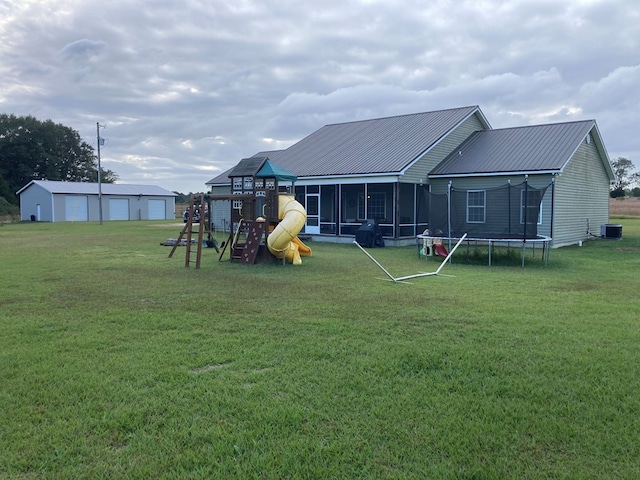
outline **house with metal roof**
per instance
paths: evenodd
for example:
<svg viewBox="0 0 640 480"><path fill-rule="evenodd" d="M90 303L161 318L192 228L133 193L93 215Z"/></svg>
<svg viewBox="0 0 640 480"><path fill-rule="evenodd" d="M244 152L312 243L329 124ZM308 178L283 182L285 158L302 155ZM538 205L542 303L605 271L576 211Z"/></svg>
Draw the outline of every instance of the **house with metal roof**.
<svg viewBox="0 0 640 480"><path fill-rule="evenodd" d="M454 238L466 233L475 238L532 238L540 236L552 237L554 247L574 243L586 239L608 221L609 187L614 178L606 150L594 120L501 129L493 129L478 106L327 125L284 150L256 154L296 175L295 196L307 209L307 222L304 233L319 241L351 241L364 220L376 220L387 244L407 244L426 229ZM229 188L222 174L206 183L214 192Z"/></svg>
<svg viewBox="0 0 640 480"><path fill-rule="evenodd" d="M97 221L101 219L108 220L151 220L175 218L175 194L159 186L103 183L72 182L37 180L33 180L19 190L21 219L27 220L57 222L64 221Z"/></svg>
<svg viewBox="0 0 640 480"><path fill-rule="evenodd" d="M499 129L475 132L429 173L430 190L432 194L448 194L450 205L463 191L465 196L459 200L459 221L454 220L450 234L455 237L463 230L470 232L489 228L492 236L521 235L525 225L535 234L550 237L554 247L577 243L599 233L601 225L609 222L609 198L610 186L615 177L595 120L569 122ZM481 224L469 222L469 206L473 202L478 203L474 209L482 220ZM512 206L510 215L494 205L508 203ZM499 220L509 218L509 226Z"/></svg>

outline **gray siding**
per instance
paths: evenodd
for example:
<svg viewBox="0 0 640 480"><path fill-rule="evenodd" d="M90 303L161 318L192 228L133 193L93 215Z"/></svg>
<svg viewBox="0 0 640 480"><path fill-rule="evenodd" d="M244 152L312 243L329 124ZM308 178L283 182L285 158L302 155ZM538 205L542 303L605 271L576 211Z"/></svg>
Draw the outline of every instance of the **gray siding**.
<svg viewBox="0 0 640 480"><path fill-rule="evenodd" d="M40 206L40 220L49 222L53 220L53 204L51 194L42 188L36 185L21 194L20 199L21 220L25 221L30 220L31 215L36 215L37 207L38 203Z"/></svg>
<svg viewBox="0 0 640 480"><path fill-rule="evenodd" d="M588 144L583 141L580 146L556 181L555 215L554 220L554 247L577 243L590 237L587 233L587 223L591 232L598 236L600 232L600 225L609 222L609 195L610 185L608 176L598 151L593 141Z"/></svg>
<svg viewBox="0 0 640 480"><path fill-rule="evenodd" d="M216 200L211 202L211 227L213 231L229 231L230 227L231 205L231 200ZM211 186L210 193L214 195L227 195L231 194L231 187L227 185L225 186Z"/></svg>
<svg viewBox="0 0 640 480"><path fill-rule="evenodd" d="M413 165L409 167L400 181L404 183L414 183L418 184L422 182L425 184L429 183L427 176L429 172L433 169L466 140L473 132L484 129L477 113L468 118L458 127L443 139Z"/></svg>
<svg viewBox="0 0 640 480"><path fill-rule="evenodd" d="M41 204L41 221L65 221L65 198L69 194L53 194L36 185L34 185L22 193L20 197L21 205L21 220L29 220L31 215L36 215L36 205ZM108 221L110 216L109 205L109 198L127 198L129 202L129 219L134 220L147 220L149 216L148 201L156 199L165 201L165 219L175 219L175 197L162 197L116 196L102 195L103 211L103 220ZM80 195L87 198L88 204L88 221L99 221L100 216L98 195Z"/></svg>

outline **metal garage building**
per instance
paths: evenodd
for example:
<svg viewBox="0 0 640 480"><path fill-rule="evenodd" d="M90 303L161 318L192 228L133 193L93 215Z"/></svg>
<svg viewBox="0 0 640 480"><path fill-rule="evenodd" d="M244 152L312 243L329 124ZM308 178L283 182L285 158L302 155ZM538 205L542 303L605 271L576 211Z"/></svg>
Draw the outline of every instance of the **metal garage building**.
<svg viewBox="0 0 640 480"><path fill-rule="evenodd" d="M175 200L176 194L158 186L149 185L101 184L101 196L97 183L71 182L33 180L17 192L20 197L21 220L28 220L56 222L67 221L98 221L100 217L100 195L102 199L102 212L103 220L159 220L175 218Z"/></svg>

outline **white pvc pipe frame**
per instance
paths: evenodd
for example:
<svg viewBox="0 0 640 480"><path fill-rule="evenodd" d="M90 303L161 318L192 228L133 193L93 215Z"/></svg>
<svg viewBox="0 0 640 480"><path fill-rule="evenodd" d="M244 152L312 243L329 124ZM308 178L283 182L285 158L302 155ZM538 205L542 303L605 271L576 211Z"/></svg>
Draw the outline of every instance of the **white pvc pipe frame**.
<svg viewBox="0 0 640 480"><path fill-rule="evenodd" d="M467 236L466 232L459 240L454 247L448 254L444 261L440 265L436 271L416 274L406 276L398 277L394 277L371 255L355 240L352 242L363 252L389 277L389 279L395 283L402 282L409 279L427 276L432 276L440 274L440 270L444 267L460 244L464 241Z"/></svg>

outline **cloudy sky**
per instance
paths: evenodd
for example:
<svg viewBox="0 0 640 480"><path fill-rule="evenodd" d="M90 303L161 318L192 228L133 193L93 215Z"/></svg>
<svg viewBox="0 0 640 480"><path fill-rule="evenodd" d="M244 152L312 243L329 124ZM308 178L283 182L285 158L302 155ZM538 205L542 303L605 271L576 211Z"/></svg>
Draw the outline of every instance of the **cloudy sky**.
<svg viewBox="0 0 640 480"><path fill-rule="evenodd" d="M204 191L206 181L258 151L284 148L326 124L479 104L494 128L595 118L611 159L624 155L640 167L640 1L631 0L137 0L0 0L0 112L52 120L77 130L87 143L96 146L96 123L107 125L101 164L119 175L121 183L156 184L182 193Z"/></svg>

